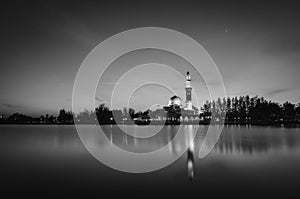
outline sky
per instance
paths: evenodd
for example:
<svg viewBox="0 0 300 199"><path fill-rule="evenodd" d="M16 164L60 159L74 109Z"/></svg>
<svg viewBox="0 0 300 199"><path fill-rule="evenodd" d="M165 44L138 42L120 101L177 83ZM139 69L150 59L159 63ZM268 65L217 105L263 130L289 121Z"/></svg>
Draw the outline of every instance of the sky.
<svg viewBox="0 0 300 199"><path fill-rule="evenodd" d="M264 3L257 1L242 2L238 1L196 1L182 1L178 4L173 1L115 1L91 3L84 1L25 1L9 1L2 3L0 15L1 26L0 37L1 42L0 51L0 113L9 114L15 112L20 112L33 115L44 114L57 114L59 109L64 108L71 110L73 84L78 70L82 62L89 52L100 43L111 36L129 29L141 27L162 27L179 31L193 38L203 46L215 62L219 69L223 79L227 95L232 96L248 94L263 96L267 99L281 103L287 101L295 103L300 102L300 81L298 77L300 73L300 29L299 22L300 16L296 2L286 1ZM169 90L161 86L152 84L143 86L135 91L129 101L137 109L143 109L156 104L167 104L166 100L174 94ZM174 83L171 89L184 100L184 78L167 71L164 77ZM144 64L148 56L161 57L176 59L176 57L167 53L147 52L143 51L126 55L128 60L135 60L145 54ZM109 103L107 94L113 89L108 86L102 89L100 85L95 99L99 102ZM194 85L195 89L203 87L203 95L200 104L206 97L207 92L202 84L201 77L195 77ZM122 84L125 89L142 75L138 71ZM125 107L128 99L121 101L123 92L117 92L122 96L116 97L115 107ZM117 66L122 67L122 57L113 64L117 64L110 73L115 74L118 70ZM167 64L175 63L171 61Z"/></svg>

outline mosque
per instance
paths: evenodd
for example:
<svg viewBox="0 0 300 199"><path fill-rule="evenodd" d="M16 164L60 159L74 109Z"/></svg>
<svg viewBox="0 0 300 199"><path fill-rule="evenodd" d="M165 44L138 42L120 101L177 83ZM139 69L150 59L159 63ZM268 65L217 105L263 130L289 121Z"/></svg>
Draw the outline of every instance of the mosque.
<svg viewBox="0 0 300 199"><path fill-rule="evenodd" d="M192 104L192 94L191 79L192 81L191 75L188 71L186 74L186 83L185 87L186 93L186 97L185 106L182 105L182 101L181 98L175 95L171 97L167 106L164 106L164 110L166 111L166 118L167 122L179 122L185 119L190 120L188 119L193 119L198 116L198 111Z"/></svg>

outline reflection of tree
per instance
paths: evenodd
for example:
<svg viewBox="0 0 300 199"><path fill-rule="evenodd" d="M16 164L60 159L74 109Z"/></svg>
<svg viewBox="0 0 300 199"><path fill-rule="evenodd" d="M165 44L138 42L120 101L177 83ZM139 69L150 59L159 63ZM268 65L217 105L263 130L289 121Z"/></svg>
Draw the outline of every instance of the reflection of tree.
<svg viewBox="0 0 300 199"><path fill-rule="evenodd" d="M292 129L287 133L282 134L281 131L283 129L274 127L270 128L259 128L259 129L243 127L244 128L224 128L222 133L216 145L217 152L232 154L230 153L242 154L240 155L247 154L264 153L278 149L279 150L283 148L287 148L291 150L299 147L300 141L298 138L298 134L297 129Z"/></svg>

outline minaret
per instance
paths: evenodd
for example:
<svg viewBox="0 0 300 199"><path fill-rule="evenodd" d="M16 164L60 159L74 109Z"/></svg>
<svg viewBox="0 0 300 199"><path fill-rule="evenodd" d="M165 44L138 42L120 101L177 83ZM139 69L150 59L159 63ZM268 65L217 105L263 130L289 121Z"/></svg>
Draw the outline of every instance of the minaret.
<svg viewBox="0 0 300 199"><path fill-rule="evenodd" d="M191 76L189 72L187 70L186 79L186 88L185 86L186 93L186 110L192 110L192 93L191 80Z"/></svg>

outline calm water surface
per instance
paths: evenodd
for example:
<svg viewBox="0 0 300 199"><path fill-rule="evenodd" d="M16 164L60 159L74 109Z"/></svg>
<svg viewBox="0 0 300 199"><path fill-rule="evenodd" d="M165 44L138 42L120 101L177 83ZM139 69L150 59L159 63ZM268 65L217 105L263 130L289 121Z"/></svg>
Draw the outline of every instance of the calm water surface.
<svg viewBox="0 0 300 199"><path fill-rule="evenodd" d="M37 196L50 195L58 196L65 195L72 196L96 194L122 195L127 196L161 196L165 195L186 196L190 195L207 196L229 196L233 197L260 196L289 196L297 194L300 186L300 132L298 128L259 127L232 126L224 127L223 132L213 151L203 159L198 158L199 148L203 140L207 127L202 125L196 136L193 148L183 154L179 159L169 166L158 171L140 174L130 174L114 170L100 163L86 150L78 136L74 126L58 126L2 125L0 129L1 185L2 192L11 195L33 195ZM126 126L127 130L141 136L141 138L135 138L122 132L115 126L108 125L103 128L110 142L125 150L140 153L156 150L168 144L175 136L178 129L174 126L163 127L159 126L138 127ZM187 138L172 144L169 148L169 153L176 156L189 142L188 132L193 130L194 126L186 126ZM101 141L92 139L93 146L98 147L97 150L106 149L110 145ZM147 139L143 138L151 131L162 127L158 134ZM193 178L192 182L188 178Z"/></svg>

